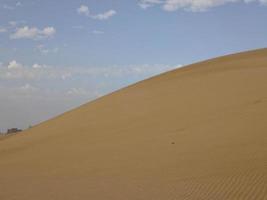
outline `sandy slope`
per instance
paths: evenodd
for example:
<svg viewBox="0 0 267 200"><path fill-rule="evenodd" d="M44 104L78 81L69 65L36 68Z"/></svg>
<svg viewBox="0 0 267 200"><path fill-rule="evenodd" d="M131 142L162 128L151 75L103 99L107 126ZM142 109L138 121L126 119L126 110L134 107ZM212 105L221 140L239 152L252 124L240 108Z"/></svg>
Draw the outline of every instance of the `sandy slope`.
<svg viewBox="0 0 267 200"><path fill-rule="evenodd" d="M69 199L78 200L83 199L146 200L193 199L204 200L211 199L215 200L226 199L267 199L267 49L263 49L220 58L196 64L161 75L134 85L99 99L42 124L23 133L0 141L0 200L34 200Z"/></svg>

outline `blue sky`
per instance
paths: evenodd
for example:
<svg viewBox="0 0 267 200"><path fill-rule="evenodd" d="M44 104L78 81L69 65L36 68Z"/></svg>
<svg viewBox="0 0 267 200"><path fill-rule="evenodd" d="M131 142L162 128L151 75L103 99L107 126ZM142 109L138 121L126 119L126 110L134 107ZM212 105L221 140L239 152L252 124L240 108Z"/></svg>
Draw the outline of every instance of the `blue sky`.
<svg viewBox="0 0 267 200"><path fill-rule="evenodd" d="M38 123L76 106L142 79L191 63L213 57L240 51L265 47L267 46L267 0L113 0L66 0L62 1L46 0L0 0L0 131L12 126L24 128L29 125Z"/></svg>

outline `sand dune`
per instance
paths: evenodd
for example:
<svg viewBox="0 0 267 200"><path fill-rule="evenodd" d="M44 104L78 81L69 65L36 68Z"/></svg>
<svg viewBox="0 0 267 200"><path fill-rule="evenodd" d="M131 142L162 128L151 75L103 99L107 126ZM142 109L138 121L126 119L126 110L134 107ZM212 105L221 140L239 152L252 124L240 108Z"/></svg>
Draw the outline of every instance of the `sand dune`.
<svg viewBox="0 0 267 200"><path fill-rule="evenodd" d="M118 200L179 200L238 199L242 200L261 199L267 199L267 48L218 58L195 64L154 77L113 93L39 125L18 135L0 141L0 200L7 200L90 199L95 200L113 199Z"/></svg>

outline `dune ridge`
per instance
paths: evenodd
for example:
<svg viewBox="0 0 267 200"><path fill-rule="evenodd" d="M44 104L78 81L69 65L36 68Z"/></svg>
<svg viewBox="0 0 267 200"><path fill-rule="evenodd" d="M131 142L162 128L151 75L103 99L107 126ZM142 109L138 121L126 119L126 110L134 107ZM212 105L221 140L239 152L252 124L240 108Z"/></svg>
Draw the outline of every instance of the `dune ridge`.
<svg viewBox="0 0 267 200"><path fill-rule="evenodd" d="M204 199L243 199L267 199L267 78L267 49L262 49L225 56L190 65L140 82L110 94L34 127L24 132L0 141L0 199L18 199L22 200L45 199L131 199L135 200L160 199Z"/></svg>

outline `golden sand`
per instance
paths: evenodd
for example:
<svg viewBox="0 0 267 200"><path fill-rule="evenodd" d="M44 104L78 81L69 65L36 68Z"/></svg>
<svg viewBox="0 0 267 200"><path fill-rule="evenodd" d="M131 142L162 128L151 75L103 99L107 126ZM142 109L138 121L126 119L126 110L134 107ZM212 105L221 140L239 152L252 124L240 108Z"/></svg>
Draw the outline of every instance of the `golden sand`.
<svg viewBox="0 0 267 200"><path fill-rule="evenodd" d="M138 83L118 91L43 123L24 132L0 141L0 200L114 200L238 200L267 199L267 48L214 59L192 65L166 73Z"/></svg>

